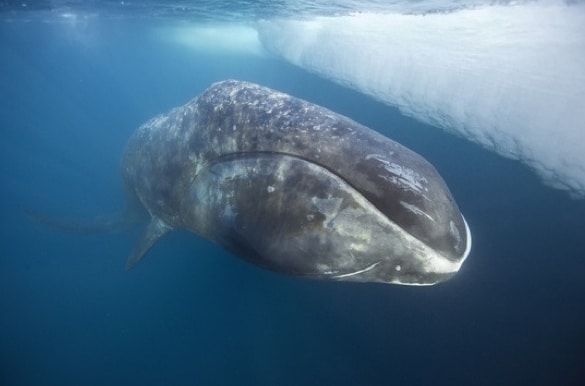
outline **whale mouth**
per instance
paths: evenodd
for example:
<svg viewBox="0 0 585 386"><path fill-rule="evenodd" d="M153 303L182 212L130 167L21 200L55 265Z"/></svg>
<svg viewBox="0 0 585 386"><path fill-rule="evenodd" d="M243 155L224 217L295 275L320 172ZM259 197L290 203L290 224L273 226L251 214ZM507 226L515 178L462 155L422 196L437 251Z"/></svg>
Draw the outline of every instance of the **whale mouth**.
<svg viewBox="0 0 585 386"><path fill-rule="evenodd" d="M340 174L320 162L290 153L275 151L246 151L244 152L232 152L214 157L201 168L191 181L190 187L207 184L207 179L212 178L215 184L220 184L213 191L231 191L235 189L218 188L222 184L231 184L238 180L255 180L255 183L237 185L243 195L241 188L251 189L265 185L269 197L275 192L282 192L286 191L277 180L290 178L293 170L299 176L299 170L310 171L315 176L319 173L329 175L328 179L335 179L336 183L347 187L355 196L351 200L361 200L385 222L393 224L394 234L399 234L405 245L403 249L418 254L417 263L403 261L396 264L388 263L395 258L391 255L383 256L391 251L380 248L374 258L365 260L352 266L338 267L334 269L327 268L320 272L298 269L289 269L307 277L325 277L335 280L380 282L407 285L431 285L445 281L454 276L470 253L472 242L469 226L461 214L461 236L465 238L457 254L438 249L410 232L384 213L357 187ZM241 236L249 231L240 230L222 235L218 240L230 250L239 251L246 250L246 259L261 265L270 266L271 262L264 262L266 251L265 246L272 243L257 234L252 238L259 238L263 241L260 247ZM221 204L220 217L230 229L243 220L243 209ZM319 202L327 201L328 189L315 182L304 184L306 203L321 195ZM294 215L288 210L277 215L261 214L265 217L272 216L271 221L280 224L288 216L297 217L298 213ZM241 202L255 201L264 193L260 190L255 194L250 196ZM263 211L259 209L248 214L253 217ZM292 184L287 187L301 189L299 184ZM270 173L276 179L268 183ZM379 234L378 238L385 238L389 235ZM305 237L320 237L306 233ZM360 237L355 234L350 236L348 232L347 237ZM296 170L298 165L305 165L300 169ZM264 229L270 235L271 229ZM314 218L309 213L306 218ZM303 246L303 250L311 249ZM354 223L353 227L359 233ZM199 179L205 175L204 180ZM280 271L284 269L271 269Z"/></svg>
<svg viewBox="0 0 585 386"><path fill-rule="evenodd" d="M389 280L379 280L380 282L400 285L417 286L432 286L449 280L457 274L470 253L472 245L471 231L465 218L462 216L466 234L466 248L459 259L454 260L443 255L439 252L434 250L429 246L418 240L422 244L434 252L434 257L429 259L426 264L424 272L416 272L409 275L405 273ZM376 269L384 269L381 260L368 266L356 270L352 272L338 273L330 277L339 280L362 281L364 276L375 274ZM403 269L400 265L395 265L394 269L399 272Z"/></svg>

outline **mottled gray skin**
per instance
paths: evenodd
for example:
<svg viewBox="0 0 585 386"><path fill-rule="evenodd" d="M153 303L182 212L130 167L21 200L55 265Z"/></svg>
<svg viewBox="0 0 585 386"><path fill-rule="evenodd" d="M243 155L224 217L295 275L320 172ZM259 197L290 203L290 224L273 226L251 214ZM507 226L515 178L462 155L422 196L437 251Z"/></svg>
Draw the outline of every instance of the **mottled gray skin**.
<svg viewBox="0 0 585 386"><path fill-rule="evenodd" d="M427 161L407 148L345 117L324 108L252 83L231 80L214 84L201 95L185 105L152 119L140 127L130 139L123 160L123 173L128 190L136 196L153 219L127 264L132 267L162 235L173 229L187 230L211 240L251 262L276 271L313 278L420 285L437 283L454 275L469 252L471 241L467 226L443 180Z"/></svg>

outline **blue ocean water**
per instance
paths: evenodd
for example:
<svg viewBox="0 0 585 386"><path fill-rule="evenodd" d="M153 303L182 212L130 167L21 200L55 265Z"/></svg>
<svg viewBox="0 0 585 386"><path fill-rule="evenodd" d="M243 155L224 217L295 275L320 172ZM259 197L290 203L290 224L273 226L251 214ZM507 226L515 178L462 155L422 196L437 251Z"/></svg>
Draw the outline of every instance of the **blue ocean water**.
<svg viewBox="0 0 585 386"><path fill-rule="evenodd" d="M191 18L232 20L271 16L264 7L249 1L215 16L213 2L207 2L204 14L156 12L152 4L133 15L114 12L95 2L77 14L74 2L38 2L41 11L3 9L0 25L0 169L3 180L0 196L1 211L0 298L0 385L183 385L189 384L212 385L580 385L585 379L585 241L585 202L544 185L534 173L516 161L505 159L470 142L402 115L398 110L291 65L273 56L226 49L213 50L181 44L160 35ZM139 236L140 229L118 234L67 234L44 228L24 216L25 209L90 216L114 212L125 205L118 162L128 136L145 120L191 99L213 82L230 78L257 82L319 104L350 117L406 145L428 159L443 175L473 231L473 251L456 277L438 286L420 287L310 281L269 272L242 261L205 240L186 233L174 232L159 242L141 264L129 273L123 269L126 257ZM318 13L339 12L343 7L328 8L319 3ZM349 9L359 11L359 2L350 2ZM302 13L317 12L306 6Z"/></svg>

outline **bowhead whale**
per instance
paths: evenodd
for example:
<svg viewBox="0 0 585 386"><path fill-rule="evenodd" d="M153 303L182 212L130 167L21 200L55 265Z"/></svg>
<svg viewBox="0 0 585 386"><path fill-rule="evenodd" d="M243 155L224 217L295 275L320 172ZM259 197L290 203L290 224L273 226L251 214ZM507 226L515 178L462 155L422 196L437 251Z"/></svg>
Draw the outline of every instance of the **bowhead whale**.
<svg viewBox="0 0 585 386"><path fill-rule="evenodd" d="M433 166L416 153L374 131L330 110L256 84L233 80L212 84L206 91L185 105L153 118L139 127L129 140L122 161L122 171L131 207L142 206L149 213L150 221L127 263L128 268L133 267L162 236L175 229L189 231L215 242L240 257L260 266L283 273L318 279L422 285L434 284L452 277L458 270L470 251L471 239L469 229L448 188Z"/></svg>

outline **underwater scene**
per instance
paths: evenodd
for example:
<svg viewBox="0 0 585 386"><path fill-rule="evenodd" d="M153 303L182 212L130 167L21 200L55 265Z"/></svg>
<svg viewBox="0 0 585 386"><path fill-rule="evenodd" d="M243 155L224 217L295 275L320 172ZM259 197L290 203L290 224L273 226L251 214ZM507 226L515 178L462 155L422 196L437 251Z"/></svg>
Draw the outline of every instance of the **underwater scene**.
<svg viewBox="0 0 585 386"><path fill-rule="evenodd" d="M583 385L585 380L585 8L580 0L465 0L141 1L0 1L0 209L0 385Z"/></svg>

